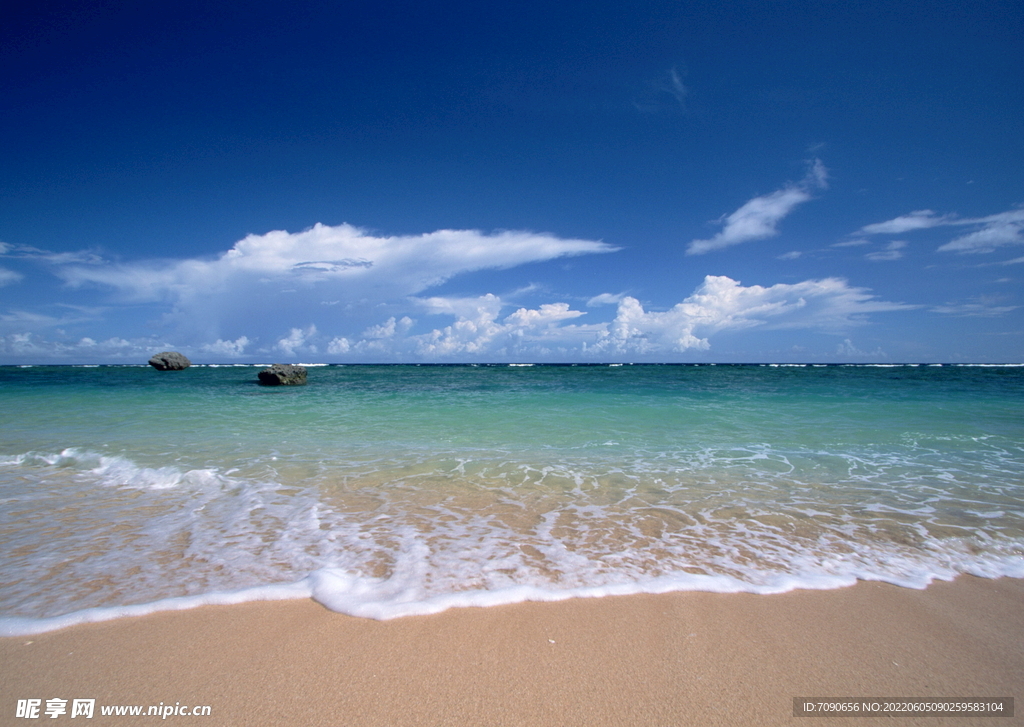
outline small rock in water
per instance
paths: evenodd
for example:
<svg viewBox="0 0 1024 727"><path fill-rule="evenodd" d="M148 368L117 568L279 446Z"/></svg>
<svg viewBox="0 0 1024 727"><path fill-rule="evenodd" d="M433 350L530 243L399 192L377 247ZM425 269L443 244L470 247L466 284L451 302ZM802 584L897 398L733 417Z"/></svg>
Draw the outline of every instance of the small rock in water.
<svg viewBox="0 0 1024 727"><path fill-rule="evenodd" d="M306 368L300 365L280 364L273 364L272 366L259 372L258 376L260 384L269 386L288 385L303 385L307 383L307 375Z"/></svg>
<svg viewBox="0 0 1024 727"><path fill-rule="evenodd" d="M179 352L167 351L156 354L150 358L148 363L159 371L178 370L183 370L191 365L190 360Z"/></svg>

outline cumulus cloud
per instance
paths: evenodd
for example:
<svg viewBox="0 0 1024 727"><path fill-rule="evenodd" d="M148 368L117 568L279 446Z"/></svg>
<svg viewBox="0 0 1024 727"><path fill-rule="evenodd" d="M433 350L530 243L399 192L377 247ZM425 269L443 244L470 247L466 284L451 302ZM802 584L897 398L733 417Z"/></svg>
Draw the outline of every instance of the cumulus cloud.
<svg viewBox="0 0 1024 727"><path fill-rule="evenodd" d="M619 354L633 352L643 354L658 351L669 351L682 352L690 349L707 350L710 346L708 340L694 335L694 330L704 322L696 311L686 309L688 304L682 303L665 312L647 312L636 298L628 297L620 302L617 315L608 332L591 350L596 351L607 351Z"/></svg>
<svg viewBox="0 0 1024 727"><path fill-rule="evenodd" d="M200 350L204 353L232 358L238 358L244 355L247 347L252 342L244 335L232 341L227 341L219 339L213 343L203 345Z"/></svg>
<svg viewBox="0 0 1024 727"><path fill-rule="evenodd" d="M434 297L415 301L429 314L453 315L456 320L450 325L410 337L411 353L422 358L448 358L461 356L480 357L505 357L518 355L543 356L556 350L567 351L578 343L578 327L560 325L566 321L585 315L583 311L572 310L568 303L560 302L541 305L535 308L520 307L502 319L501 313L506 304L498 296L488 294L474 298Z"/></svg>
<svg viewBox="0 0 1024 727"><path fill-rule="evenodd" d="M564 302L543 304L535 308L521 307L503 316L507 304L494 294L475 297L433 297L413 300L428 315L449 315L455 319L451 324L415 335L389 334L398 322L390 318L379 330L390 335L347 342L338 353L391 355L427 359L500 359L517 358L540 360L554 356L604 358L677 354L688 351L705 351L711 348L711 338L718 332L761 327L775 329L809 329L837 333L865 323L869 314L913 308L905 304L880 301L865 288L851 287L846 281L835 278L769 286L746 286L725 276L707 276L693 294L667 311L648 311L635 297L617 296L614 320L580 325L577 320L586 314Z"/></svg>
<svg viewBox="0 0 1024 727"><path fill-rule="evenodd" d="M532 328L542 326L550 326L564 320L571 319L584 315L584 312L571 310L568 303L561 302L550 304L543 304L537 309L520 308L505 319L505 323L516 328Z"/></svg>
<svg viewBox="0 0 1024 727"><path fill-rule="evenodd" d="M287 336L277 341L275 348L281 351L288 356L293 356L299 350L304 350L310 353L317 353L317 347L309 341L316 335L317 330L315 325L311 325L304 329L298 328L292 328Z"/></svg>
<svg viewBox="0 0 1024 727"><path fill-rule="evenodd" d="M756 285L748 286L725 276L707 276L694 293L668 311L648 313L635 298L626 298L620 303L618 313L604 337L594 346L594 350L621 353L681 352L690 349L706 350L711 346L707 337L719 331L763 327L778 329L799 328L836 332L864 323L869 313L907 309L913 307L904 304L879 301L866 289L849 286L845 280L833 278L764 287Z"/></svg>
<svg viewBox="0 0 1024 727"><path fill-rule="evenodd" d="M515 231L440 230L420 235L379 236L350 225L329 226L318 224L301 232L274 231L259 235L249 235L216 257L117 263L78 256L54 265L53 271L70 286L113 291L113 302L131 305L152 305L159 310L156 322L181 337L194 342L231 341L243 333L251 338L254 332L276 342L271 347L286 354L309 353L315 344L321 351L330 339L317 340L302 333L310 323L356 342L351 333L364 329L379 304L394 305L463 273L508 268L578 255L613 252L619 248L600 241L556 237L552 234ZM300 335L283 334L299 324ZM343 322L347 330L336 329Z"/></svg>
<svg viewBox="0 0 1024 727"><path fill-rule="evenodd" d="M430 314L447 314L455 316L456 320L453 324L442 329L436 329L415 339L416 353L424 358L447 357L463 354L480 355L500 346L494 346L495 339L509 330L497 322L503 303L498 296L489 294L474 298L456 298L434 297L416 301Z"/></svg>
<svg viewBox="0 0 1024 727"><path fill-rule="evenodd" d="M155 350L175 349L210 359L239 358L253 354L281 354L292 359L345 361L488 360L604 360L628 357L652 357L667 359L686 351L709 351L716 333L749 329L806 329L839 334L866 321L870 314L914 307L877 299L868 289L851 286L842 279L834 278L768 286L746 285L725 276L707 276L692 294L668 310L652 310L632 296L603 294L590 300L596 305L616 305L613 319L586 322L589 314L562 301L515 307L497 295L409 297L405 300L420 312L421 324L409 315L393 315L351 336L332 329L325 334L314 324L283 328L267 347L254 351L254 339L244 335L190 348L149 339L119 339L48 342L29 332L0 337L0 352L15 358L52 358L86 360L145 360ZM447 317L451 322L426 328L422 325L436 317Z"/></svg>
<svg viewBox="0 0 1024 727"><path fill-rule="evenodd" d="M372 326L364 331L363 338L376 339L392 338L398 333L405 333L411 328L414 322L411 318L405 316L398 320L393 316L383 324Z"/></svg>
<svg viewBox="0 0 1024 727"><path fill-rule="evenodd" d="M812 199L812 191L827 187L827 171L821 161L816 159L812 163L807 175L798 183L790 184L770 194L753 198L724 218L724 228L712 238L692 241L687 248L687 254L701 254L753 240L768 238L778 234L777 226L780 221L801 204Z"/></svg>
<svg viewBox="0 0 1024 727"><path fill-rule="evenodd" d="M175 332L164 340L105 338L88 329L92 338L71 340L56 324L68 319L29 320L28 314L0 316L4 350L53 358L85 356L145 361L154 350L172 348L209 360L275 355L294 360L375 361L462 360L573 360L640 356L659 357L711 348L716 333L754 328L801 328L838 333L866 321L869 314L911 307L879 300L867 290L834 278L768 286L746 286L725 276L708 276L694 292L668 310L658 310L624 293L603 293L589 298L586 311L567 301L536 299L545 292L537 285L500 295L455 296L422 294L461 273L616 250L607 243L523 232L440 231L423 235L377 237L353 226L316 226L298 234L281 231L248 236L223 253L210 259L156 260L118 264L73 255L74 262L55 264L55 272L71 285L114 289L124 303L154 303L136 308ZM727 221L720 237L730 244L771 232L792 200L826 184L825 168L815 161L804 180L747 204ZM29 332L46 328L55 331L49 343ZM530 305L520 304L528 292Z"/></svg>
<svg viewBox="0 0 1024 727"><path fill-rule="evenodd" d="M346 355L351 349L351 342L345 337L335 337L327 344L327 353L333 355Z"/></svg>
<svg viewBox="0 0 1024 727"><path fill-rule="evenodd" d="M899 234L910 231L938 227L969 227L974 229L940 246L938 250L944 252L954 252L962 254L975 253L990 253L1003 246L1024 244L1024 209L1013 209L1005 212L978 218L960 218L953 214L939 215L930 210L921 210L883 222L864 226L859 232L863 234Z"/></svg>

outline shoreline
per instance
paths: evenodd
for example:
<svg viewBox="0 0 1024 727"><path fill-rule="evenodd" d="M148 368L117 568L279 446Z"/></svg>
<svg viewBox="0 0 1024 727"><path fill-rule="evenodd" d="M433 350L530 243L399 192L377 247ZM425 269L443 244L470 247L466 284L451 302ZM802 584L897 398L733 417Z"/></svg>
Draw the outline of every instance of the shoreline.
<svg viewBox="0 0 1024 727"><path fill-rule="evenodd" d="M97 706L93 724L126 724L125 717L99 715L100 705L208 705L212 713L197 720L206 725L440 725L759 725L792 724L793 697L941 697L953 699L1024 696L1024 579L961 577L952 582L936 582L921 591L870 581L835 590L800 590L774 595L673 592L453 609L437 614L376 621L331 612L311 600L265 601L173 611L74 626L37 635L0 638L0 724L26 724L15 716L17 699L67 699L93 698ZM1015 718L901 717L897 724L1024 724L1020 704ZM809 725L849 724L849 717L811 718ZM893 718L873 717L855 721L869 724Z"/></svg>

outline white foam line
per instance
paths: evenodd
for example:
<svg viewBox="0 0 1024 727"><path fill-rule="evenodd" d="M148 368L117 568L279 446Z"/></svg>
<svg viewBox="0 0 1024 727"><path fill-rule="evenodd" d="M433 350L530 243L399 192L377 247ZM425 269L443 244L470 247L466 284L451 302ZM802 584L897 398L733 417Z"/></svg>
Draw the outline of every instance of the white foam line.
<svg viewBox="0 0 1024 727"><path fill-rule="evenodd" d="M764 585L757 586L729 576L714 576L684 573L636 582L555 590L529 586L517 586L492 590L476 590L440 595L416 601L384 600L364 600L370 593L360 592L360 601L343 585L347 576L334 572L330 569L324 569L310 577L314 579L314 600L334 611L379 620L387 620L413 615L431 615L456 607L486 607L531 601L553 602L579 598L594 598L640 594L660 594L682 591L733 593L777 594L799 589L825 590L851 586L858 580L852 576L815 575L802 577L781 575Z"/></svg>
<svg viewBox="0 0 1024 727"><path fill-rule="evenodd" d="M491 590L478 589L417 599L417 588L405 588L388 580L360 577L334 568L323 568L294 583L253 587L234 591L165 599L131 606L93 608L49 618L0 617L0 636L8 637L33 635L83 624L147 615L160 612L186 610L207 605L233 605L247 602L311 598L332 611L375 620L387 620L416 615L432 615L454 608L487 607L525 602L556 602L577 598L595 598L641 594L663 594L673 592L745 593L772 595L798 590L830 590L852 586L859 580L880 581L915 589L924 589L934 580L952 580L957 573L935 573L911 579L895 579L868 572L839 575L822 574L778 575L757 586L730 576L681 573L632 582L556 590L524 585ZM1013 573L971 572L981 577L1024 577L1024 567Z"/></svg>
<svg viewBox="0 0 1024 727"><path fill-rule="evenodd" d="M206 605L233 605L252 601L291 600L311 597L312 593L308 578L295 583L260 586L229 592L217 592L195 596L169 598L143 604L109 607L96 607L49 618L5 617L0 618L0 636L25 636L43 633L81 624L107 621L125 617L135 617L159 612L187 610Z"/></svg>
<svg viewBox="0 0 1024 727"><path fill-rule="evenodd" d="M996 364L976 363L969 363L967 364L952 364L957 367L971 367L994 368L1009 368L1024 367L1024 363L1000 363Z"/></svg>

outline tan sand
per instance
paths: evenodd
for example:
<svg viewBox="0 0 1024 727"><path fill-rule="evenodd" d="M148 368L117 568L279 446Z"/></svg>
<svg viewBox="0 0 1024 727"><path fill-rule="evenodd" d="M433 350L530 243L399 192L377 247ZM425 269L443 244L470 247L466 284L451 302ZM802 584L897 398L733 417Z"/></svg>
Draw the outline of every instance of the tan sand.
<svg viewBox="0 0 1024 727"><path fill-rule="evenodd" d="M38 636L0 639L0 724L337 725L544 725L806 725L986 725L1024 724L1024 718L794 718L792 697L1024 697L1024 580L962 578L918 591L870 582L835 591L800 591L774 596L686 593L523 604L482 609L459 609L433 616L375 622L332 613L308 600L213 607L79 626ZM97 699L95 718L16 719L17 698ZM100 717L99 705L160 704L210 705L208 717Z"/></svg>

